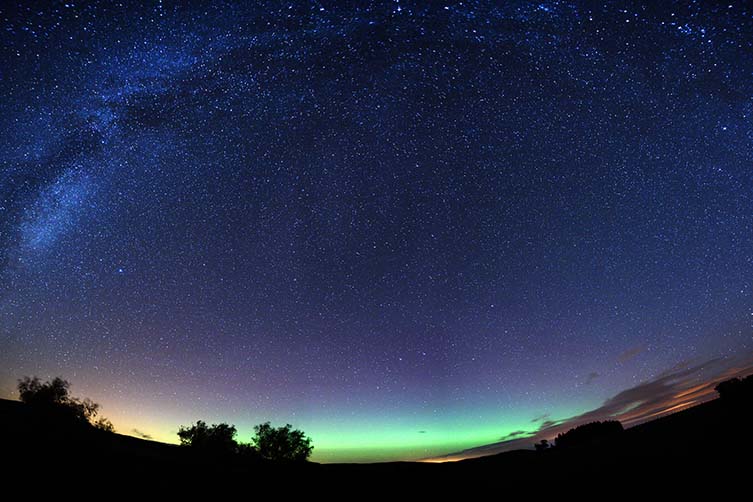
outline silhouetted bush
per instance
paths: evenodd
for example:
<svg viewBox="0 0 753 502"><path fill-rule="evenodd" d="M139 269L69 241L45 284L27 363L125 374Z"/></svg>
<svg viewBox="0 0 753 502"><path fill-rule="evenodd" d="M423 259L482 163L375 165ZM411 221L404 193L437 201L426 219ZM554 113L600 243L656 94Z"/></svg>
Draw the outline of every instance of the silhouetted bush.
<svg viewBox="0 0 753 502"><path fill-rule="evenodd" d="M728 401L753 398L753 374L742 379L738 378L729 379L718 384L715 388L721 399Z"/></svg>
<svg viewBox="0 0 753 502"><path fill-rule="evenodd" d="M536 451L543 451L549 449L551 445L550 444L547 439L542 439L541 441L534 444Z"/></svg>
<svg viewBox="0 0 753 502"><path fill-rule="evenodd" d="M313 449L310 438L306 436L302 431L296 429L294 430L290 424L277 428L272 427L268 422L255 426L255 435L251 442L258 452L262 457L273 461L282 462L301 462L307 460Z"/></svg>
<svg viewBox="0 0 753 502"><path fill-rule="evenodd" d="M733 398L740 392L742 385L742 381L738 378L734 378L719 383L715 388L715 391L719 394L720 398L724 399L728 399Z"/></svg>
<svg viewBox="0 0 753 502"><path fill-rule="evenodd" d="M195 425L188 427L180 426L178 434L182 446L188 446L205 453L220 454L228 454L238 452L238 443L234 440L237 433L235 426L223 423L208 426L204 421L198 421Z"/></svg>
<svg viewBox="0 0 753 502"><path fill-rule="evenodd" d="M70 383L62 378L57 377L50 381L42 383L38 377L31 378L27 376L18 381L18 390L21 401L46 414L56 420L74 422L91 425L98 428L112 432L114 429L110 421L103 417L98 417L99 411L99 405L87 398L81 399L75 398L70 395Z"/></svg>
<svg viewBox="0 0 753 502"><path fill-rule="evenodd" d="M618 421L605 421L603 422L593 422L576 427L564 433L558 435L555 440L555 446L562 449L588 447L589 446L606 444L620 438L624 430L622 424Z"/></svg>

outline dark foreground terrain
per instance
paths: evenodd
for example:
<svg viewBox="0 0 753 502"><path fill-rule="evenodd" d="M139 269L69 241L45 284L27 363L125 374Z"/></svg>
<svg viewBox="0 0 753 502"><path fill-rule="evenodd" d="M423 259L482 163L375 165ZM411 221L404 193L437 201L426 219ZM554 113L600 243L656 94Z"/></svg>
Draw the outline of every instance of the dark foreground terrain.
<svg viewBox="0 0 753 502"><path fill-rule="evenodd" d="M650 479L679 486L734 483L748 478L750 470L747 441L752 417L750 399L732 401L719 399L625 430L617 439L570 449L555 448L543 451L521 450L458 462L439 464L418 463L274 465L260 460L240 461L235 458L209 458L196 454L189 448L140 439L72 424L57 423L21 402L0 400L0 432L2 437L3 479L6 485L14 484L28 488L64 490L106 487L117 492L157 486L170 491L189 493L199 490L274 489L283 491L306 491L317 486L346 495L352 490L429 487L433 490L456 489L466 486L519 484L531 491L548 490L552 482L592 484L602 481L616 487Z"/></svg>

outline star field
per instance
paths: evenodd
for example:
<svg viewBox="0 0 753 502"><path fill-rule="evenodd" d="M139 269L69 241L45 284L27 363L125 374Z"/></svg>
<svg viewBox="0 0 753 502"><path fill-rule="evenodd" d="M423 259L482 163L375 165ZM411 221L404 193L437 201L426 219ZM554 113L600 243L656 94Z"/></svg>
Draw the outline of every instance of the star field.
<svg viewBox="0 0 753 502"><path fill-rule="evenodd" d="M106 2L25 2L0 6L0 395L12 397L16 377L62 375L74 383L74 393L93 397L120 431L175 442L177 426L199 419L236 423L242 435L260 421L291 422L314 438L314 460L416 459L450 453L537 431L537 416L559 421L592 410L624 390L661 377L670 368L721 359L720 373L751 352L753 246L753 11L746 2L353 2L188 2L164 2L138 6Z"/></svg>

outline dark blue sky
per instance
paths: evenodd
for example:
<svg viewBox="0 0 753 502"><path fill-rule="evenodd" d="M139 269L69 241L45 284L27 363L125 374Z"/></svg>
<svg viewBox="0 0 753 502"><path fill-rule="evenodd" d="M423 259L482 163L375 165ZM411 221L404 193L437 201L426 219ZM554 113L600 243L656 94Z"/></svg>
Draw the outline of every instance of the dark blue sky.
<svg viewBox="0 0 753 502"><path fill-rule="evenodd" d="M596 408L628 388L663 377L668 370L725 357L716 374L729 369L751 348L753 246L753 10L739 2L429 2L152 3L140 9L106 2L2 4L0 19L0 393L11 397L16 378L26 374L67 377L79 392L99 400L120 431L174 440L178 425L200 418L235 422L243 432L259 421L291 422L311 433L319 459L424 458L494 442L514 432L536 433L544 416L560 421Z"/></svg>

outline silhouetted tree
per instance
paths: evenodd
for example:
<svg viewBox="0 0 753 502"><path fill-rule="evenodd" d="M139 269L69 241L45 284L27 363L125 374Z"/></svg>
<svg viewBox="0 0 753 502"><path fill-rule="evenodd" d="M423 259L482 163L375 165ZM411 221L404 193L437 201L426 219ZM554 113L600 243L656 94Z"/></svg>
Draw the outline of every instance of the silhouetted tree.
<svg viewBox="0 0 753 502"><path fill-rule="evenodd" d="M246 443L238 443L237 448L237 455L239 459L243 462L258 462L261 458L257 450L253 445Z"/></svg>
<svg viewBox="0 0 753 502"><path fill-rule="evenodd" d="M44 383L36 376L32 378L26 376L18 381L18 390L21 401L27 404L41 404L45 405L52 404L67 404L70 400L69 391L70 387L70 383L60 377L56 377L52 380Z"/></svg>
<svg viewBox="0 0 753 502"><path fill-rule="evenodd" d="M550 444L547 439L543 439L539 442L534 444L536 451L542 451L546 450L550 448Z"/></svg>
<svg viewBox="0 0 753 502"><path fill-rule="evenodd" d="M722 403L726 406L733 407L739 411L743 411L748 412L753 411L753 374L742 379L738 378L730 379L719 383L715 388L719 395Z"/></svg>
<svg viewBox="0 0 753 502"><path fill-rule="evenodd" d="M81 399L75 398L70 395L70 383L59 376L49 381L42 383L38 377L31 378L27 376L18 381L18 390L21 401L56 417L58 419L65 419L92 425L98 428L112 432L114 429L110 421L103 417L98 417L100 405L87 398Z"/></svg>
<svg viewBox="0 0 753 502"><path fill-rule="evenodd" d="M577 426L564 433L559 434L555 439L555 446L562 449L571 448L577 448L591 446L599 444L605 444L619 439L624 431L622 424L618 421L609 421L597 422L599 421Z"/></svg>
<svg viewBox="0 0 753 502"><path fill-rule="evenodd" d="M737 397L740 393L742 389L742 381L738 378L733 378L719 383L715 388L715 391L719 394L720 398L725 399L733 399Z"/></svg>
<svg viewBox="0 0 753 502"><path fill-rule="evenodd" d="M310 438L306 436L302 431L292 428L290 424L277 428L271 426L269 422L255 426L255 435L252 439L252 443L260 455L264 458L275 461L284 462L301 462L307 460L313 449Z"/></svg>
<svg viewBox="0 0 753 502"><path fill-rule="evenodd" d="M178 435L183 446L189 446L203 452L218 454L223 454L234 453L238 451L238 445L235 439L237 432L235 426L223 423L208 426L204 421L198 421L195 425L188 427L181 426L178 431Z"/></svg>
<svg viewBox="0 0 753 502"><path fill-rule="evenodd" d="M721 382L714 388L719 394L722 399L739 399L745 396L753 397L753 374L742 379L738 378L734 378Z"/></svg>

